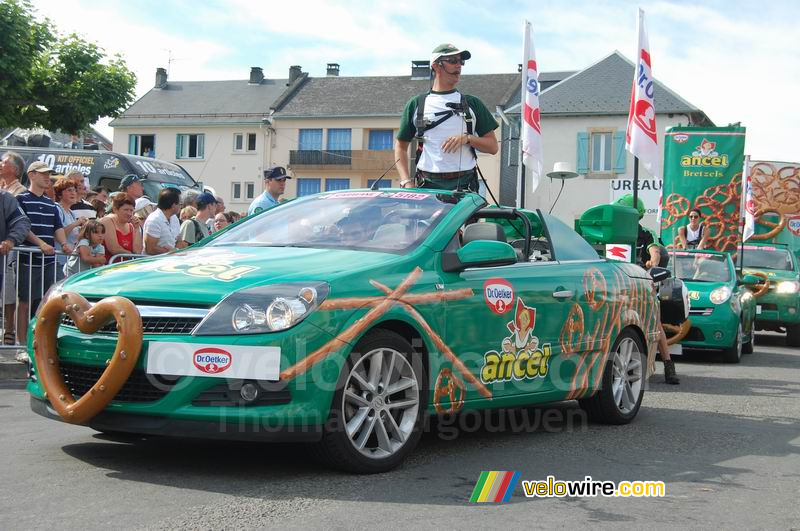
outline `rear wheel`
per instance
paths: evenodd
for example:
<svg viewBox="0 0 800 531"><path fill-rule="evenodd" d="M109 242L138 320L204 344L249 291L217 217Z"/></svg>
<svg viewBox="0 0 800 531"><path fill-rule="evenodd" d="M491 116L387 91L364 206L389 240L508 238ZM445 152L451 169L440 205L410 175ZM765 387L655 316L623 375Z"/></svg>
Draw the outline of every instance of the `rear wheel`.
<svg viewBox="0 0 800 531"><path fill-rule="evenodd" d="M735 340L732 346L723 350L722 355L724 363L740 363L743 350L743 335L741 322L738 323Z"/></svg>
<svg viewBox="0 0 800 531"><path fill-rule="evenodd" d="M377 330L367 334L357 345L342 370L322 439L316 446L319 457L330 466L350 472L363 473L378 473L397 467L415 447L421 435L423 416L426 410L426 375L419 356L413 356L411 345L395 332Z"/></svg>
<svg viewBox="0 0 800 531"><path fill-rule="evenodd" d="M630 330L623 330L615 342L605 368L602 380L601 389L591 398L579 400L580 406L584 409L591 420L611 424L625 424L631 422L635 417L640 407L644 392L645 356L641 341L637 335Z"/></svg>
<svg viewBox="0 0 800 531"><path fill-rule="evenodd" d="M800 324L795 324L791 325L786 325L786 340L787 346L794 347L800 347Z"/></svg>

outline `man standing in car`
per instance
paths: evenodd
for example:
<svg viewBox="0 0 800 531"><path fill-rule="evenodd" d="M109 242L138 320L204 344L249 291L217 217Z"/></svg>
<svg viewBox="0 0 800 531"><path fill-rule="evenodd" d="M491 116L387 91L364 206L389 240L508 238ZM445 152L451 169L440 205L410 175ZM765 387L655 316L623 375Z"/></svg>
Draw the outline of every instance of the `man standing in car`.
<svg viewBox="0 0 800 531"><path fill-rule="evenodd" d="M395 147L395 157L402 187L412 187L446 189L467 189L478 192L477 158L476 150L495 155L498 150L498 143L494 131L499 125L478 97L461 94L455 87L460 79L462 66L472 56L469 51L460 49L451 44L442 44L434 49L431 64L433 84L430 92L413 98L407 103L402 117ZM416 138L421 144L421 152L418 148L416 167L418 172L413 176L409 176L408 151L411 141Z"/></svg>

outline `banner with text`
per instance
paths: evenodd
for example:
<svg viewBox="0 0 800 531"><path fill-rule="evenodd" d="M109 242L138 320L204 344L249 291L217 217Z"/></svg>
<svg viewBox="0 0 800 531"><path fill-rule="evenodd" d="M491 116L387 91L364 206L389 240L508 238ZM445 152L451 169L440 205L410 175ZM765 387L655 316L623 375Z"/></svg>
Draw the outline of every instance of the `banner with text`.
<svg viewBox="0 0 800 531"><path fill-rule="evenodd" d="M665 134L665 146L661 233L662 240L670 247L676 242L679 228L687 224L689 211L696 208L700 212L709 248L724 251L735 251L739 241L740 199L746 128L738 126L713 128L681 127L670 127Z"/></svg>

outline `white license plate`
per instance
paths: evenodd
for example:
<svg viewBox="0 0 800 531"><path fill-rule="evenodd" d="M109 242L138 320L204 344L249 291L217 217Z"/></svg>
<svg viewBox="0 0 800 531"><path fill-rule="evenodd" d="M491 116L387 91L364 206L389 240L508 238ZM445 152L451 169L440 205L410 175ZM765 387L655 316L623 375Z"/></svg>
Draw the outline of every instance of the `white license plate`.
<svg viewBox="0 0 800 531"><path fill-rule="evenodd" d="M682 344L678 343L678 344L669 345L668 347L668 351L671 356L674 355L682 355Z"/></svg>
<svg viewBox="0 0 800 531"><path fill-rule="evenodd" d="M756 308L756 314L759 315L762 313L762 309L761 305L757 305Z"/></svg>
<svg viewBox="0 0 800 531"><path fill-rule="evenodd" d="M146 363L146 373L153 374L184 376L197 376L242 379L269 380L275 381L279 380L281 347L261 347L202 344L175 342L153 341L148 344Z"/></svg>

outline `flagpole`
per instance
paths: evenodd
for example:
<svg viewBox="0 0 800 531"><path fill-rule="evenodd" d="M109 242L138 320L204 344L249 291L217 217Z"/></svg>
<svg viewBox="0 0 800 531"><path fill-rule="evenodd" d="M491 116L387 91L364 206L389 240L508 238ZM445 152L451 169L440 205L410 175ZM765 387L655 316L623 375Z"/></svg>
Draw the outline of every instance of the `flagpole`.
<svg viewBox="0 0 800 531"><path fill-rule="evenodd" d="M520 156L519 166L518 173L519 193L518 208L524 209L525 203L525 168L522 162L522 157ZM519 150L521 155L521 148L520 150Z"/></svg>
<svg viewBox="0 0 800 531"><path fill-rule="evenodd" d="M639 158L636 156L634 156L634 168L633 191L633 207L638 210L638 197L639 175L638 177L639 169Z"/></svg>
<svg viewBox="0 0 800 531"><path fill-rule="evenodd" d="M742 173L740 207L740 246L738 256L739 268L739 272L742 273L743 269L744 241L744 231L746 223L746 203L747 199L746 194L746 184L749 168L749 157L747 154L744 158L744 165Z"/></svg>

